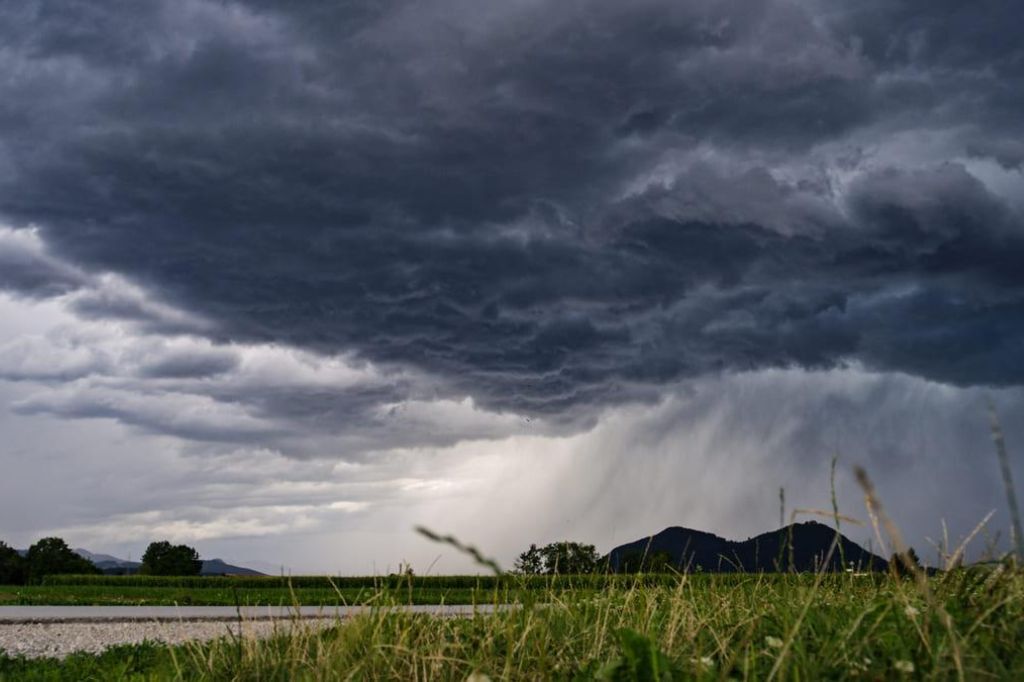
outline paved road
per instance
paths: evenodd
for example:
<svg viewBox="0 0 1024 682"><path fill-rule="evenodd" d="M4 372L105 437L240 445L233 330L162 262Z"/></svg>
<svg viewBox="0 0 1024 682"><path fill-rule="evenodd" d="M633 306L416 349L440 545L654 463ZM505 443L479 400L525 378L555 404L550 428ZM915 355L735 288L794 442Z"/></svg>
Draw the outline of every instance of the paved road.
<svg viewBox="0 0 1024 682"><path fill-rule="evenodd" d="M239 613L235 607L225 606L0 606L0 625L22 623L43 623L157 621L233 621L238 619ZM301 606L298 613L294 607L241 607L242 620L289 619L298 615L302 618L341 618L367 611L368 607L359 606L337 607ZM470 615L475 612L490 613L494 611L494 605L404 605L387 608L397 611L447 616Z"/></svg>

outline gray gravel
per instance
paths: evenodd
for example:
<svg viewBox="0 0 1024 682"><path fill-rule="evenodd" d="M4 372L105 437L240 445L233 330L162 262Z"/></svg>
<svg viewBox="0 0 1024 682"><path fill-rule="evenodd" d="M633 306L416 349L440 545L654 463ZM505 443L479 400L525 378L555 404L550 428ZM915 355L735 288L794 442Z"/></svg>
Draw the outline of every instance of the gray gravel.
<svg viewBox="0 0 1024 682"><path fill-rule="evenodd" d="M235 607L83 606L0 606L0 649L14 656L62 658L76 651L96 653L115 645L157 641L172 644L208 640L238 632L238 611ZM366 607L300 607L298 620L292 608L245 607L241 609L243 635L247 637L264 637L282 629L296 626L321 628L340 622L345 618L367 611ZM389 607L389 610L445 617L469 616L475 613L487 613L516 607L484 605L402 605Z"/></svg>
<svg viewBox="0 0 1024 682"><path fill-rule="evenodd" d="M146 622L136 621L106 621L102 622L25 622L0 624L0 649L13 656L23 655L30 658L47 657L62 658L73 652L97 653L114 645L140 643L147 640L178 644L188 641L204 641L238 632L238 623L209 621ZM247 637L267 637L275 631L293 627L296 621L253 620L242 623L243 634ZM325 627L338 622L333 618L306 618L296 622L302 627Z"/></svg>

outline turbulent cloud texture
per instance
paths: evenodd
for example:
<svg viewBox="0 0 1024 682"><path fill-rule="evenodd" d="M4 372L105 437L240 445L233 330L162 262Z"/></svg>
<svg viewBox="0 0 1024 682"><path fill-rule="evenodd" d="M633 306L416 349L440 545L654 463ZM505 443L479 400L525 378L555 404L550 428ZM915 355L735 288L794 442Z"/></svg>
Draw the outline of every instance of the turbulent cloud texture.
<svg viewBox="0 0 1024 682"><path fill-rule="evenodd" d="M0 212L14 225L35 225L55 253L87 271L115 271L159 293L165 301L214 321L213 339L287 345L410 366L434 375L446 396L471 396L485 407L554 415L641 396L648 387L724 369L835 366L850 360L955 384L1016 385L1024 378L1020 148L1024 58L1013 34L1023 12L1016 2L957 3L703 2L377 2L340 5L188 2L19 3L4 9ZM2 282L31 295L61 291L75 283L63 270L15 269Z"/></svg>
<svg viewBox="0 0 1024 682"><path fill-rule="evenodd" d="M1024 6L1016 0L866 0L505 0L359 0L341 3L118 0L104 3L25 1L0 5L0 225L0 288L24 307L58 305L62 321L41 331L0 336L0 380L16 388L8 408L23 418L113 420L149 437L171 437L206 453L261 448L295 458L333 457L361 463L397 448L446 448L467 440L574 437L639 404L657 411L672 394L739 376L844 376L847 371L961 392L961 405L977 406L976 388L1004 391L1001 406L1015 405L1024 376L1024 118ZM743 401L726 390L719 415ZM799 460L816 448L794 442Z"/></svg>

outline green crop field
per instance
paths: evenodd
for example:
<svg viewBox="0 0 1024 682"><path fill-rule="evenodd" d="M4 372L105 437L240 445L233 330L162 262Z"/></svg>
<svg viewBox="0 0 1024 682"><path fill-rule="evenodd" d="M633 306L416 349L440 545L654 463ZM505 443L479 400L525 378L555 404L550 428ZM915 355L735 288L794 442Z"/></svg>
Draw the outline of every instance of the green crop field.
<svg viewBox="0 0 1024 682"><path fill-rule="evenodd" d="M294 604L324 606L367 604L385 597L389 600L401 598L403 602L412 604L475 603L491 601L496 590L464 588L415 588L411 590L360 588L323 589L319 588L246 587L234 588L227 586L196 587L85 585L0 586L0 605L157 605L286 606ZM499 590L503 600L516 593L508 590Z"/></svg>
<svg viewBox="0 0 1024 682"><path fill-rule="evenodd" d="M42 585L0 586L0 605L294 605L320 605L369 604L381 601L415 604L465 604L521 601L537 594L595 594L610 588L670 587L679 580L672 574L624 575L593 574L561 576L408 576L350 577L301 576L288 578L270 577L198 577L60 575L47 577ZM749 578L740 574L701 574L689 576L691 581L704 582L713 580L720 584L740 584ZM879 580L881 576L863 576L866 580Z"/></svg>
<svg viewBox="0 0 1024 682"><path fill-rule="evenodd" d="M0 605L288 605L319 605L370 604L380 601L416 604L465 604L520 601L536 593L595 593L611 586L665 586L673 584L677 578L670 575L625 576L621 575L547 576L510 576L344 577L302 576L290 578L264 577L202 577L57 575L48 577L42 585L0 586ZM718 576L720 581L737 580L737 576Z"/></svg>
<svg viewBox="0 0 1024 682"><path fill-rule="evenodd" d="M523 581L513 590L514 577L489 586L490 598L519 604L516 608L467 618L447 618L374 610L321 632L299 626L268 640L230 639L179 647L148 645L117 648L99 656L77 655L63 661L0 658L0 680L162 679L221 680L448 679L537 680L816 679L1024 679L1024 574L999 566L956 571L920 579L849 575L697 575L660 577L653 580L562 581ZM406 603L441 587L413 587L411 591L384 587L367 597L377 604ZM174 590L178 587L135 587L122 589ZM219 586L197 591L225 594Z"/></svg>

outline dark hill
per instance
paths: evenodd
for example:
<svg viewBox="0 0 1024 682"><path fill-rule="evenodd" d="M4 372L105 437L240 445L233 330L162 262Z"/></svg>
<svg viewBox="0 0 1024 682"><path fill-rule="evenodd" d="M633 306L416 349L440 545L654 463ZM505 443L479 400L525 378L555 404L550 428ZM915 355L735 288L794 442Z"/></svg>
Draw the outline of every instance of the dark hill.
<svg viewBox="0 0 1024 682"><path fill-rule="evenodd" d="M813 571L822 566L836 536L836 530L819 522L812 521L792 525L739 542L731 541L712 534L680 527L670 527L655 535L615 547L607 556L611 570L618 572L636 570L643 565L646 569L670 567L679 570L715 572L775 572L781 570ZM827 566L828 570L841 570L843 565L861 570L883 570L888 566L885 560L868 552L841 534L840 539Z"/></svg>
<svg viewBox="0 0 1024 682"><path fill-rule="evenodd" d="M142 562L124 560L110 555L93 553L85 549L78 548L73 550L77 554L90 561L106 575L133 575L138 573ZM260 576L265 575L258 571L244 567L229 564L218 558L203 560L200 575L209 576L237 575L242 576Z"/></svg>
<svg viewBox="0 0 1024 682"><path fill-rule="evenodd" d="M252 576L263 576L265 574L255 570L225 563L222 559L213 559L211 560L203 560L203 565L201 571L201 575L206 576L229 575Z"/></svg>
<svg viewBox="0 0 1024 682"><path fill-rule="evenodd" d="M731 552L731 541L713 534L676 526L667 528L656 535L640 539L615 548L608 554L609 564L613 572L635 570L644 557L656 557L660 554L666 554L670 567L692 566L694 570L699 566L705 571L719 564L721 555L728 556Z"/></svg>

